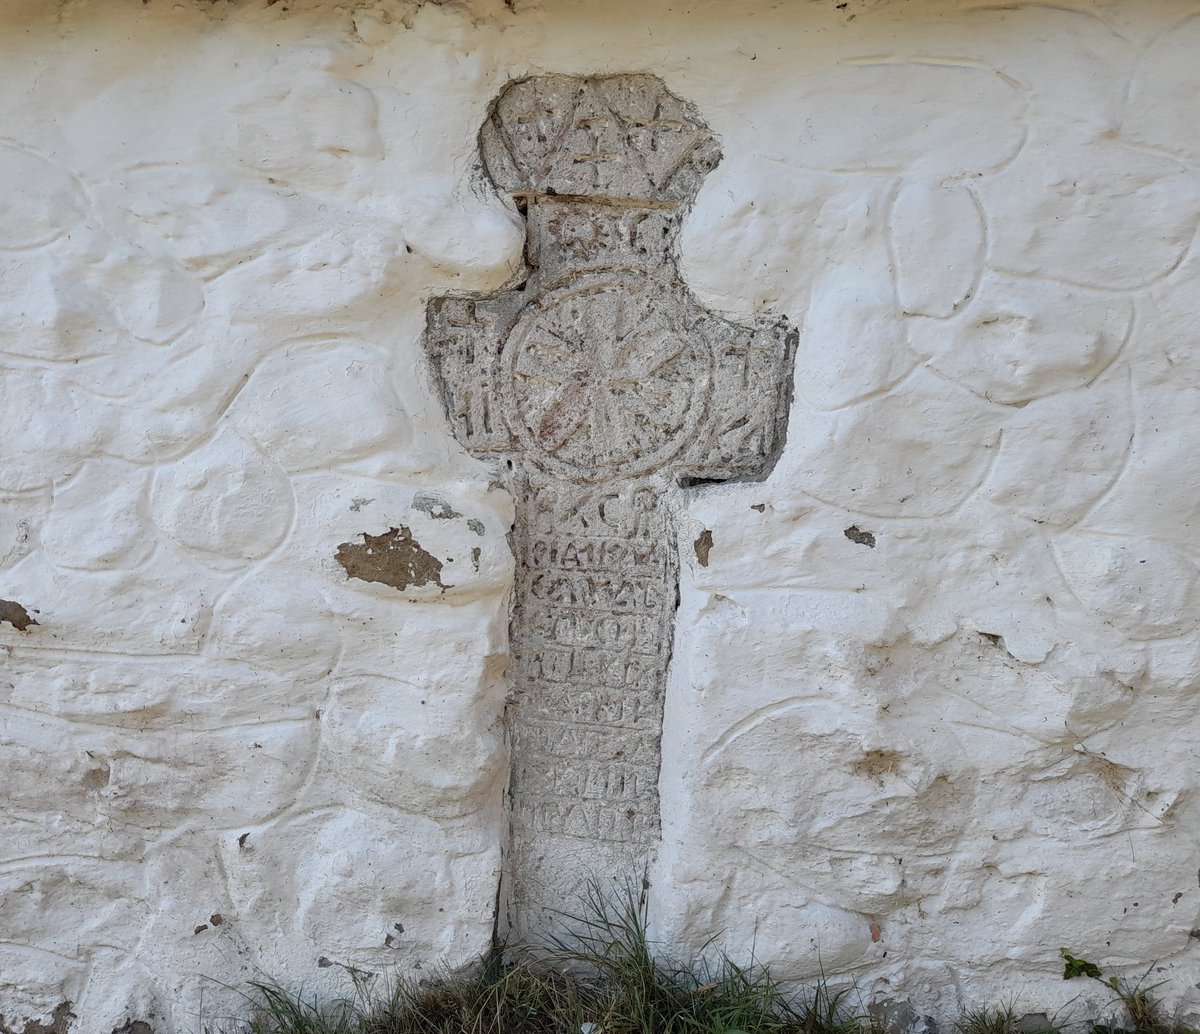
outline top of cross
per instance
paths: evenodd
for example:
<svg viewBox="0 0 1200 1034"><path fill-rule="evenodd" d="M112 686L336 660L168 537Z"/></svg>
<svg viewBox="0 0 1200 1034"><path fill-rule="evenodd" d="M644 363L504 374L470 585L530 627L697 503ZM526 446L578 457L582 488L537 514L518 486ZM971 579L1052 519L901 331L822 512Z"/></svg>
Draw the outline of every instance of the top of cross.
<svg viewBox="0 0 1200 1034"><path fill-rule="evenodd" d="M583 78L556 75L534 77L511 82L495 101L479 137L488 172L496 185L516 195L551 195L654 202L688 202L696 195L704 178L722 157L715 139L692 107L671 93L659 78L642 73Z"/></svg>

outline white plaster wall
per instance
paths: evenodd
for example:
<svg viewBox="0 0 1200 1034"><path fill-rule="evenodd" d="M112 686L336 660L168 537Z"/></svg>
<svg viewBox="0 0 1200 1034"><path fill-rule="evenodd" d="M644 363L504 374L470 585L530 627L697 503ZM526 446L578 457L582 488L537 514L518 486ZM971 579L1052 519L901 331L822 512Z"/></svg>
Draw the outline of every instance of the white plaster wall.
<svg viewBox="0 0 1200 1034"><path fill-rule="evenodd" d="M76 1030L106 1034L131 1019L182 1032L237 1006L226 985L265 975L314 990L340 985L344 966L399 972L467 959L489 943L500 854L510 503L449 437L420 356L425 299L438 293L496 288L520 262L520 222L476 177L475 135L489 101L510 77L536 72L652 71L702 110L726 156L706 183L682 239L683 272L705 303L734 314L784 313L802 328L788 446L768 482L679 494L683 587L664 743L664 844L654 877L656 929L681 944L722 931L728 948L775 961L785 975L850 974L867 995L948 1017L958 1005L1014 998L1019 1009L1055 1009L1079 990L1058 980L1058 946L1154 976L1171 1002L1194 1003L1200 972L1200 810L1196 520L1200 509L1200 259L1193 247L1200 207L1200 3L1139 0L1022 4L810 0L806 2L358 4L5 1L0 41L0 599L21 602L39 623L24 632L0 624L0 1013L13 1031L70 1001ZM339 544L401 524L442 563L445 588L349 582L333 558ZM707 528L714 545L703 568L689 544Z"/></svg>

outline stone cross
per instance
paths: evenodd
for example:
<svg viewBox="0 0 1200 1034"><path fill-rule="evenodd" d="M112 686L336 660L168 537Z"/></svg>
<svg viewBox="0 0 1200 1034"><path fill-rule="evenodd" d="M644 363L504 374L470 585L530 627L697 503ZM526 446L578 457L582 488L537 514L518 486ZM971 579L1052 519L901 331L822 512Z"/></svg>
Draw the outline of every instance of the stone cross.
<svg viewBox="0 0 1200 1034"><path fill-rule="evenodd" d="M512 539L517 569L511 620L510 824L501 926L510 935L529 936L554 922L553 910L572 908L587 877L640 876L658 839L660 742L664 694L678 595L678 555L665 503L673 485L765 476L783 442L796 335L780 322L734 323L702 308L679 277L675 255L677 234L687 207L720 156L716 142L695 111L649 74L586 78L543 76L512 83L499 95L479 135L483 161L494 185L509 192L527 221L526 270L520 284L486 297L442 297L429 304L426 346L453 432L472 455L492 461L517 503Z"/></svg>

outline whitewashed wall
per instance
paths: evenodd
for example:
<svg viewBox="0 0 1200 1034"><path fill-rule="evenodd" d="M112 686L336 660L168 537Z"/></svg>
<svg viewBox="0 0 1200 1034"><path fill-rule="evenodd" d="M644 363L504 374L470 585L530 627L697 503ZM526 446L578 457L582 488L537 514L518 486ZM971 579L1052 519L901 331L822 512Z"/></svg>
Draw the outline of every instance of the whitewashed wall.
<svg viewBox="0 0 1200 1034"><path fill-rule="evenodd" d="M733 314L782 313L802 328L788 446L769 481L678 495L684 578L663 750L664 844L654 876L656 929L681 944L722 931L728 948L777 962L782 975L850 974L866 996L947 1018L960 1006L1012 998L1020 1011L1058 1008L1079 989L1058 979L1058 947L1154 976L1171 1002L1194 1003L1200 974L1200 636L1197 611L1200 503L1200 3L1132 0L1038 4L831 2L354 4L5 1L0 27L0 599L13 603L0 627L0 1028L51 1020L101 1034L137 1019L165 1032L193 1029L237 1004L222 986L264 975L315 990L340 982L346 965L408 973L477 954L490 942L500 853L510 502L451 440L420 356L426 298L499 287L520 264L521 222L478 178L475 135L490 100L510 77L539 72L652 71L701 109L726 156L707 181L682 237L683 271L704 303ZM402 525L442 567L440 581L398 588L345 579L337 546ZM690 544L710 531L706 566Z"/></svg>

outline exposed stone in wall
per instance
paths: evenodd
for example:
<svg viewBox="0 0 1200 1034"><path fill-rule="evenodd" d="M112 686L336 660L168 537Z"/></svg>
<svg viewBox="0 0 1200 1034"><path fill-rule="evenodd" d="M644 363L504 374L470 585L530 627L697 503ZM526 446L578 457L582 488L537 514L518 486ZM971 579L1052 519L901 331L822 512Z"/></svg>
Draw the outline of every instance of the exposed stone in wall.
<svg viewBox="0 0 1200 1034"><path fill-rule="evenodd" d="M512 616L511 837L507 852L503 929L514 937L553 930L565 901L581 900L587 879L646 872L659 832L658 771L663 697L677 601L677 560L666 500L671 485L687 477L714 481L765 474L781 447L795 337L779 320L736 325L702 309L679 280L673 251L684 208L719 157L715 141L698 115L651 76L541 77L514 82L501 93L479 137L491 180L512 192L528 222L527 274L519 288L484 298L442 298L431 303L427 342L452 426L467 449L492 462L517 502L513 540L518 567Z"/></svg>
<svg viewBox="0 0 1200 1034"><path fill-rule="evenodd" d="M27 631L30 627L38 624L36 618L32 617L26 607L16 601L0 600L0 622L7 622L11 627L20 632Z"/></svg>
<svg viewBox="0 0 1200 1034"><path fill-rule="evenodd" d="M444 563L417 543L407 525L375 535L364 533L361 543L340 543L335 557L349 577L371 582L379 582L400 590L432 584L449 589L441 580ZM414 499L414 509L421 505Z"/></svg>
<svg viewBox="0 0 1200 1034"><path fill-rule="evenodd" d="M519 291L525 234L551 262L525 285L589 262L628 228L617 211L512 201L481 176L477 133L506 83L529 77L651 73L700 112L723 151L677 225L678 272L697 310L743 325L784 316L800 331L786 445L766 482L671 490L672 510L642 513L662 587L680 586L663 711L655 897L656 936L693 944L715 933L733 954L775 960L782 975L846 974L894 1014L949 1017L959 1005L1001 1001L1053 1016L1077 991L1058 977L1060 945L1138 977L1151 962L1168 1004L1197 1007L1200 647L1197 619L1200 151L1195 130L1200 14L1192 0L982 4L940 0L645 5L634 0L359 4L11 0L0 16L0 595L38 623L0 619L0 1024L10 1030L185 1032L238 1005L220 986L267 974L314 992L344 990L342 968L413 974L484 951L492 936L509 765L501 718L528 651L507 641L512 597L548 611L530 577L515 587L512 539L565 561L557 482L515 447L512 498L451 434L422 346L429 299ZM347 576L337 549L395 529L441 565L439 579L396 585Z"/></svg>

